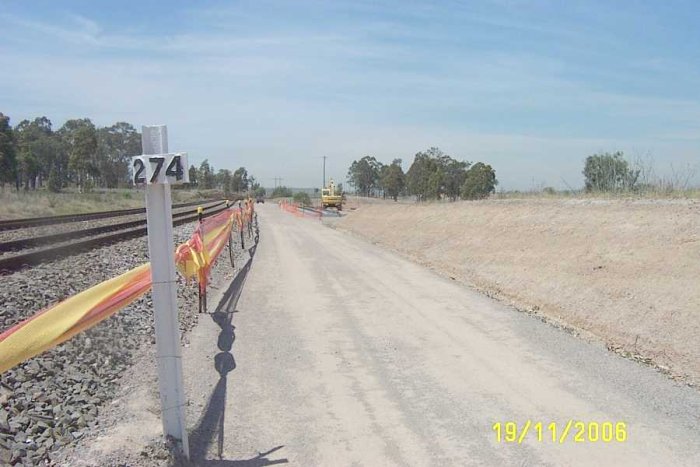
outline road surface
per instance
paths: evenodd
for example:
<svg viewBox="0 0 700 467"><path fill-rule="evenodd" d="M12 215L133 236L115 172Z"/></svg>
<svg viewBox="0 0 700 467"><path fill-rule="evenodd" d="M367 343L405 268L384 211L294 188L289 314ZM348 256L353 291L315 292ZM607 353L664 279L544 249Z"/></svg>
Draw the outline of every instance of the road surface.
<svg viewBox="0 0 700 467"><path fill-rule="evenodd" d="M187 390L192 400L189 409L191 457L200 465L387 465L700 465L700 394L634 362L628 361L499 303L379 247L321 225L317 219L297 218L269 204L258 207L262 233L253 259L223 296L211 319L203 318L191 337L184 359ZM625 423L625 441L575 443L576 425L561 440L569 420L586 422L584 439L597 437L591 422ZM498 442L494 423L516 422L518 439L529 419L530 427L520 442ZM557 440L553 442L549 424L555 423ZM534 426L542 422L541 441Z"/></svg>

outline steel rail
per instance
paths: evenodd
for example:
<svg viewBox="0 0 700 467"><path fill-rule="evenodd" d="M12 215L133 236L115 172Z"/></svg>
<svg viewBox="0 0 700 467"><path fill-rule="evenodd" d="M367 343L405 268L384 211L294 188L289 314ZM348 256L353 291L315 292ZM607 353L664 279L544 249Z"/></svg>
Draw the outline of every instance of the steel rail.
<svg viewBox="0 0 700 467"><path fill-rule="evenodd" d="M93 236L108 232L123 230L146 224L146 219L142 218L137 220L83 229L40 236L0 242L0 252L14 251L71 240L88 236ZM173 219L191 214L196 211L191 210L173 214ZM204 207L204 211L223 205L224 201L219 201Z"/></svg>
<svg viewBox="0 0 700 467"><path fill-rule="evenodd" d="M13 230L29 227L59 224L89 220L124 216L145 213L145 208L136 208L132 209L127 209L87 213L50 216L45 217L27 218L4 220L0 220L0 231ZM200 201L176 204L171 207L174 209L212 202L214 200L200 200Z"/></svg>
<svg viewBox="0 0 700 467"><path fill-rule="evenodd" d="M6 275L15 271L25 266L32 266L71 256L94 249L98 247L146 235L147 233L147 227L143 226L120 231L116 233L86 239L74 242L16 255L4 257L0 257L0 275ZM195 214L173 220L173 225L178 226L187 223L199 220L199 214ZM223 206L205 213L201 216L206 218L224 211L227 207Z"/></svg>

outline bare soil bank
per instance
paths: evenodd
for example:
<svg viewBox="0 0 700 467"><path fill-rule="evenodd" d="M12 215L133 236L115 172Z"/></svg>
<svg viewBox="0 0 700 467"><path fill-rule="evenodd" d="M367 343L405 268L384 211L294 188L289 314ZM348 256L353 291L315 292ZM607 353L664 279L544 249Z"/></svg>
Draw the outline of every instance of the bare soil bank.
<svg viewBox="0 0 700 467"><path fill-rule="evenodd" d="M694 200L513 200L416 205L385 203L364 204L336 223L338 228L350 231L400 252L429 267L440 270L520 309L536 313L560 324L602 339L611 349L643 359L649 358L662 369L696 384L700 383L700 203Z"/></svg>

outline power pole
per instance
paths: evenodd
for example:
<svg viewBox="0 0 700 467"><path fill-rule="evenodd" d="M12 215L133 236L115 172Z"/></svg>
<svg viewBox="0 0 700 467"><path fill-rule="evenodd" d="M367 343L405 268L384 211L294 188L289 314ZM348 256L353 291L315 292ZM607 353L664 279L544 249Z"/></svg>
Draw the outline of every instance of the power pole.
<svg viewBox="0 0 700 467"><path fill-rule="evenodd" d="M326 185L326 174L325 176L326 162L327 156L322 156L323 160L323 182L322 187L323 189Z"/></svg>

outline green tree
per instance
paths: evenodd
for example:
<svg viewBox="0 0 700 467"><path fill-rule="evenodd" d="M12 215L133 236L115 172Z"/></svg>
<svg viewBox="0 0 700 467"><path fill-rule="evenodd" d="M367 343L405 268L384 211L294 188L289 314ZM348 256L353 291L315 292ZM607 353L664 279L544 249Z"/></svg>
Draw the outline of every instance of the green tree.
<svg viewBox="0 0 700 467"><path fill-rule="evenodd" d="M435 164L434 169L429 175L426 187L425 198L428 199L440 199L444 191L444 172L442 168L439 164Z"/></svg>
<svg viewBox="0 0 700 467"><path fill-rule="evenodd" d="M25 142L28 155L36 165L37 170L35 178L41 187L43 179L51 178L51 173L53 173L52 183L50 189L53 191L59 191L65 184L68 177L69 167L69 159L66 147L59 134L52 129L52 123L46 116L35 118L28 126Z"/></svg>
<svg viewBox="0 0 700 467"><path fill-rule="evenodd" d="M471 163L464 161L459 161L444 153L438 147L432 147L427 150L416 154L413 162L406 175L406 182L409 193L417 196L419 201L429 199L438 199L445 197L453 201L459 197L461 188L465 180L467 169Z"/></svg>
<svg viewBox="0 0 700 467"><path fill-rule="evenodd" d="M249 190L255 194L257 191L261 186L254 176L250 176L248 181L249 183Z"/></svg>
<svg viewBox="0 0 700 467"><path fill-rule="evenodd" d="M467 175L467 170L470 166L470 162L455 160L449 156L445 156L438 160L440 166L442 170L442 185L445 195L452 201L456 201L460 196L461 190Z"/></svg>
<svg viewBox="0 0 700 467"><path fill-rule="evenodd" d="M97 166L102 186L112 188L131 184L129 175L131 158L142 153L141 142L141 135L131 124L124 122L118 122L109 127L100 128L97 132L98 150Z"/></svg>
<svg viewBox="0 0 700 467"><path fill-rule="evenodd" d="M419 201L425 200L429 189L429 181L431 174L436 170L436 162L427 154L423 152L419 152L414 156L414 160L406 174L406 182L409 193L417 196Z"/></svg>
<svg viewBox="0 0 700 467"><path fill-rule="evenodd" d="M198 189L206 190L214 188L215 180L214 169L210 165L207 158L200 165L197 176L198 184Z"/></svg>
<svg viewBox="0 0 700 467"><path fill-rule="evenodd" d="M242 193L247 191L249 186L248 174L246 169L243 167L241 167L233 173L232 186L232 191L238 193Z"/></svg>
<svg viewBox="0 0 700 467"><path fill-rule="evenodd" d="M366 156L358 161L353 161L348 171L347 177L349 184L353 186L357 192L364 196L370 196L375 189L379 188L380 179L382 170L382 164L376 160L374 156Z"/></svg>
<svg viewBox="0 0 700 467"><path fill-rule="evenodd" d="M94 181L99 174L97 155L98 146L96 129L94 125L88 118L69 120L58 130L62 140L66 147L68 155L68 167L72 174L73 178L81 192L85 191Z"/></svg>
<svg viewBox="0 0 700 467"><path fill-rule="evenodd" d="M53 131L51 121L46 117L39 117L32 121L24 120L14 129L17 138L18 156L17 160L18 180L27 189L34 189L42 185L43 180L47 178L52 168L67 164L62 145Z"/></svg>
<svg viewBox="0 0 700 467"><path fill-rule="evenodd" d="M436 198L439 194L441 182L441 176L438 172L439 166L437 158L443 154L438 148L433 147L424 152L419 152L414 156L414 160L406 174L406 184L409 194L416 195L420 201L432 198Z"/></svg>
<svg viewBox="0 0 700 467"><path fill-rule="evenodd" d="M583 174L585 178L585 183L586 191L602 191L602 192L631 190L635 188L641 171L630 169L627 161L626 161L622 152L595 154L587 157L585 163Z"/></svg>
<svg viewBox="0 0 700 467"><path fill-rule="evenodd" d="M0 112L0 183L4 189L5 182L16 182L16 144L15 135L10 123L10 117Z"/></svg>
<svg viewBox="0 0 700 467"><path fill-rule="evenodd" d="M198 172L196 167L192 164L189 169L189 182L190 186L196 186L197 184L197 176Z"/></svg>
<svg viewBox="0 0 700 467"><path fill-rule="evenodd" d="M495 191L495 187L498 183L496 177L494 169L489 165L477 161L467 172L465 179L461 189L461 198L472 200L485 198Z"/></svg>
<svg viewBox="0 0 700 467"><path fill-rule="evenodd" d="M381 184L385 194L391 197L396 201L398 197L403 191L405 187L405 181L406 177L401 166L403 160L399 159L394 159L390 165L387 165L382 177Z"/></svg>
<svg viewBox="0 0 700 467"><path fill-rule="evenodd" d="M309 206L312 204L311 201L309 194L305 192L298 192L293 195L293 198L294 202L298 203L303 206Z"/></svg>
<svg viewBox="0 0 700 467"><path fill-rule="evenodd" d="M36 153L36 144L40 136L36 126L28 120L23 120L16 126L15 131L17 138L17 145L18 149L17 160L17 175L21 186L22 184L25 190L34 189L37 176L39 172L39 157Z"/></svg>
<svg viewBox="0 0 700 467"><path fill-rule="evenodd" d="M227 196L232 193L231 187L233 178L230 170L226 169L219 169L215 177L215 181L216 187L224 192Z"/></svg>
<svg viewBox="0 0 700 467"><path fill-rule="evenodd" d="M255 197L265 197L266 195L266 189L258 185L258 187L254 189L254 193Z"/></svg>
<svg viewBox="0 0 700 467"><path fill-rule="evenodd" d="M49 191L56 193L61 191L62 187L62 183L60 177L56 168L52 167L50 170L47 183L47 187Z"/></svg>

